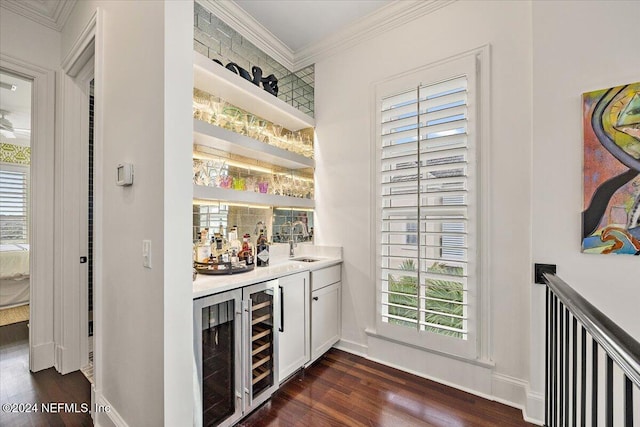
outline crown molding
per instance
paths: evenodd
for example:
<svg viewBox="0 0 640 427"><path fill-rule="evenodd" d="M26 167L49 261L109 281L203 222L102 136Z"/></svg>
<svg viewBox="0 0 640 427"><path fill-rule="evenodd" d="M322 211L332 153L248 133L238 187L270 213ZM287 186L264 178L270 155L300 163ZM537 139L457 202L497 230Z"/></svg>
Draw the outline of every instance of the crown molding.
<svg viewBox="0 0 640 427"><path fill-rule="evenodd" d="M239 33L246 39L286 68L290 70L296 70L294 60L294 52L277 37L266 28L259 22L233 1L198 0L199 3L216 16Z"/></svg>
<svg viewBox="0 0 640 427"><path fill-rule="evenodd" d="M199 3L268 55L290 70L297 71L314 63L320 59L337 53L369 39L379 34L396 28L413 20L451 4L457 0L396 0L385 6L352 23L345 28L315 43L309 45L297 51L291 49L259 22L233 1L198 0Z"/></svg>
<svg viewBox="0 0 640 427"><path fill-rule="evenodd" d="M318 42L309 45L295 52L294 59L294 69L300 69L310 65L322 58L330 56L385 32L401 26L411 21L451 4L457 0L397 0L382 7L362 18L350 24L342 30L336 32Z"/></svg>
<svg viewBox="0 0 640 427"><path fill-rule="evenodd" d="M54 30L61 31L69 17L77 0L61 0L55 3L55 7L52 11L47 7L43 1L3 0L0 3L1 7L5 8L17 14Z"/></svg>

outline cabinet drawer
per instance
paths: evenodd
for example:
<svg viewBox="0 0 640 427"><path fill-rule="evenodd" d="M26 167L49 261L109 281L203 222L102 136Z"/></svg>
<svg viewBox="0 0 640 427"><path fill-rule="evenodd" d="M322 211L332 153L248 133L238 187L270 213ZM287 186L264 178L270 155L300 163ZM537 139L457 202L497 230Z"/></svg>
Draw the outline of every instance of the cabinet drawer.
<svg viewBox="0 0 640 427"><path fill-rule="evenodd" d="M312 291L316 290L337 282L341 281L341 265L334 265L336 266L329 267L311 272L311 277Z"/></svg>

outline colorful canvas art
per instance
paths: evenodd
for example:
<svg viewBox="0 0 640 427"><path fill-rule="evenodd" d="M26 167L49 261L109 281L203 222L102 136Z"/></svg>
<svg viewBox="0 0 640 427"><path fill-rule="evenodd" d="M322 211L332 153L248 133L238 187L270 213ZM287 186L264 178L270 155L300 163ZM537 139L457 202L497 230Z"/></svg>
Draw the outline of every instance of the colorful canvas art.
<svg viewBox="0 0 640 427"><path fill-rule="evenodd" d="M582 251L586 253L640 255L640 82L583 94L584 158L584 210L582 216Z"/></svg>

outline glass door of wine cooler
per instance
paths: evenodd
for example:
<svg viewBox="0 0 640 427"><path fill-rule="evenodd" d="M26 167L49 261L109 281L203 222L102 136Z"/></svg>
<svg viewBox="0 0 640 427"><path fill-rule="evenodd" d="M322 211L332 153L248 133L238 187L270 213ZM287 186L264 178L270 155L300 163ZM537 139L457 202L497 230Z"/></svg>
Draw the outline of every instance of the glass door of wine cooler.
<svg viewBox="0 0 640 427"><path fill-rule="evenodd" d="M246 317L245 336L245 362L247 367L245 371L245 412L260 404L270 397L277 388L278 368L277 364L278 354L278 335L275 326L279 324L279 299L276 290L278 281L274 280L244 288L243 295L244 312Z"/></svg>
<svg viewBox="0 0 640 427"><path fill-rule="evenodd" d="M242 310L241 289L200 299L194 301L194 320L196 335L195 339L202 400L202 416L203 426L227 426L232 425L242 417L242 378L241 373L242 367L241 356Z"/></svg>

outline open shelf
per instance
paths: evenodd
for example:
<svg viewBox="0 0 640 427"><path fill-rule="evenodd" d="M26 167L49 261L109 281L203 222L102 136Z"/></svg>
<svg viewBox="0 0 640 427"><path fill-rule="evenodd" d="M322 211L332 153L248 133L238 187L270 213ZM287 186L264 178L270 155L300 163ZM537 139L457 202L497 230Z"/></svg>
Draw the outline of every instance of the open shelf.
<svg viewBox="0 0 640 427"><path fill-rule="evenodd" d="M315 120L297 109L263 90L263 88L255 85L198 52L194 52L194 86L209 93L219 96L229 103L274 123L280 124L287 129L293 131L315 126Z"/></svg>
<svg viewBox="0 0 640 427"><path fill-rule="evenodd" d="M303 156L262 142L251 138L194 118L193 124L194 132L194 143L221 150L230 153L246 157L257 159L278 166L284 167L290 169L298 169L311 167L315 167L315 161Z"/></svg>
<svg viewBox="0 0 640 427"><path fill-rule="evenodd" d="M222 203L228 202L231 203L241 203L255 205L272 206L286 208L286 207L297 208L306 208L313 209L315 206L315 201L311 199L307 199L269 194L267 194L214 187L203 186L194 184L193 191L193 195L194 199L209 200L218 200Z"/></svg>

